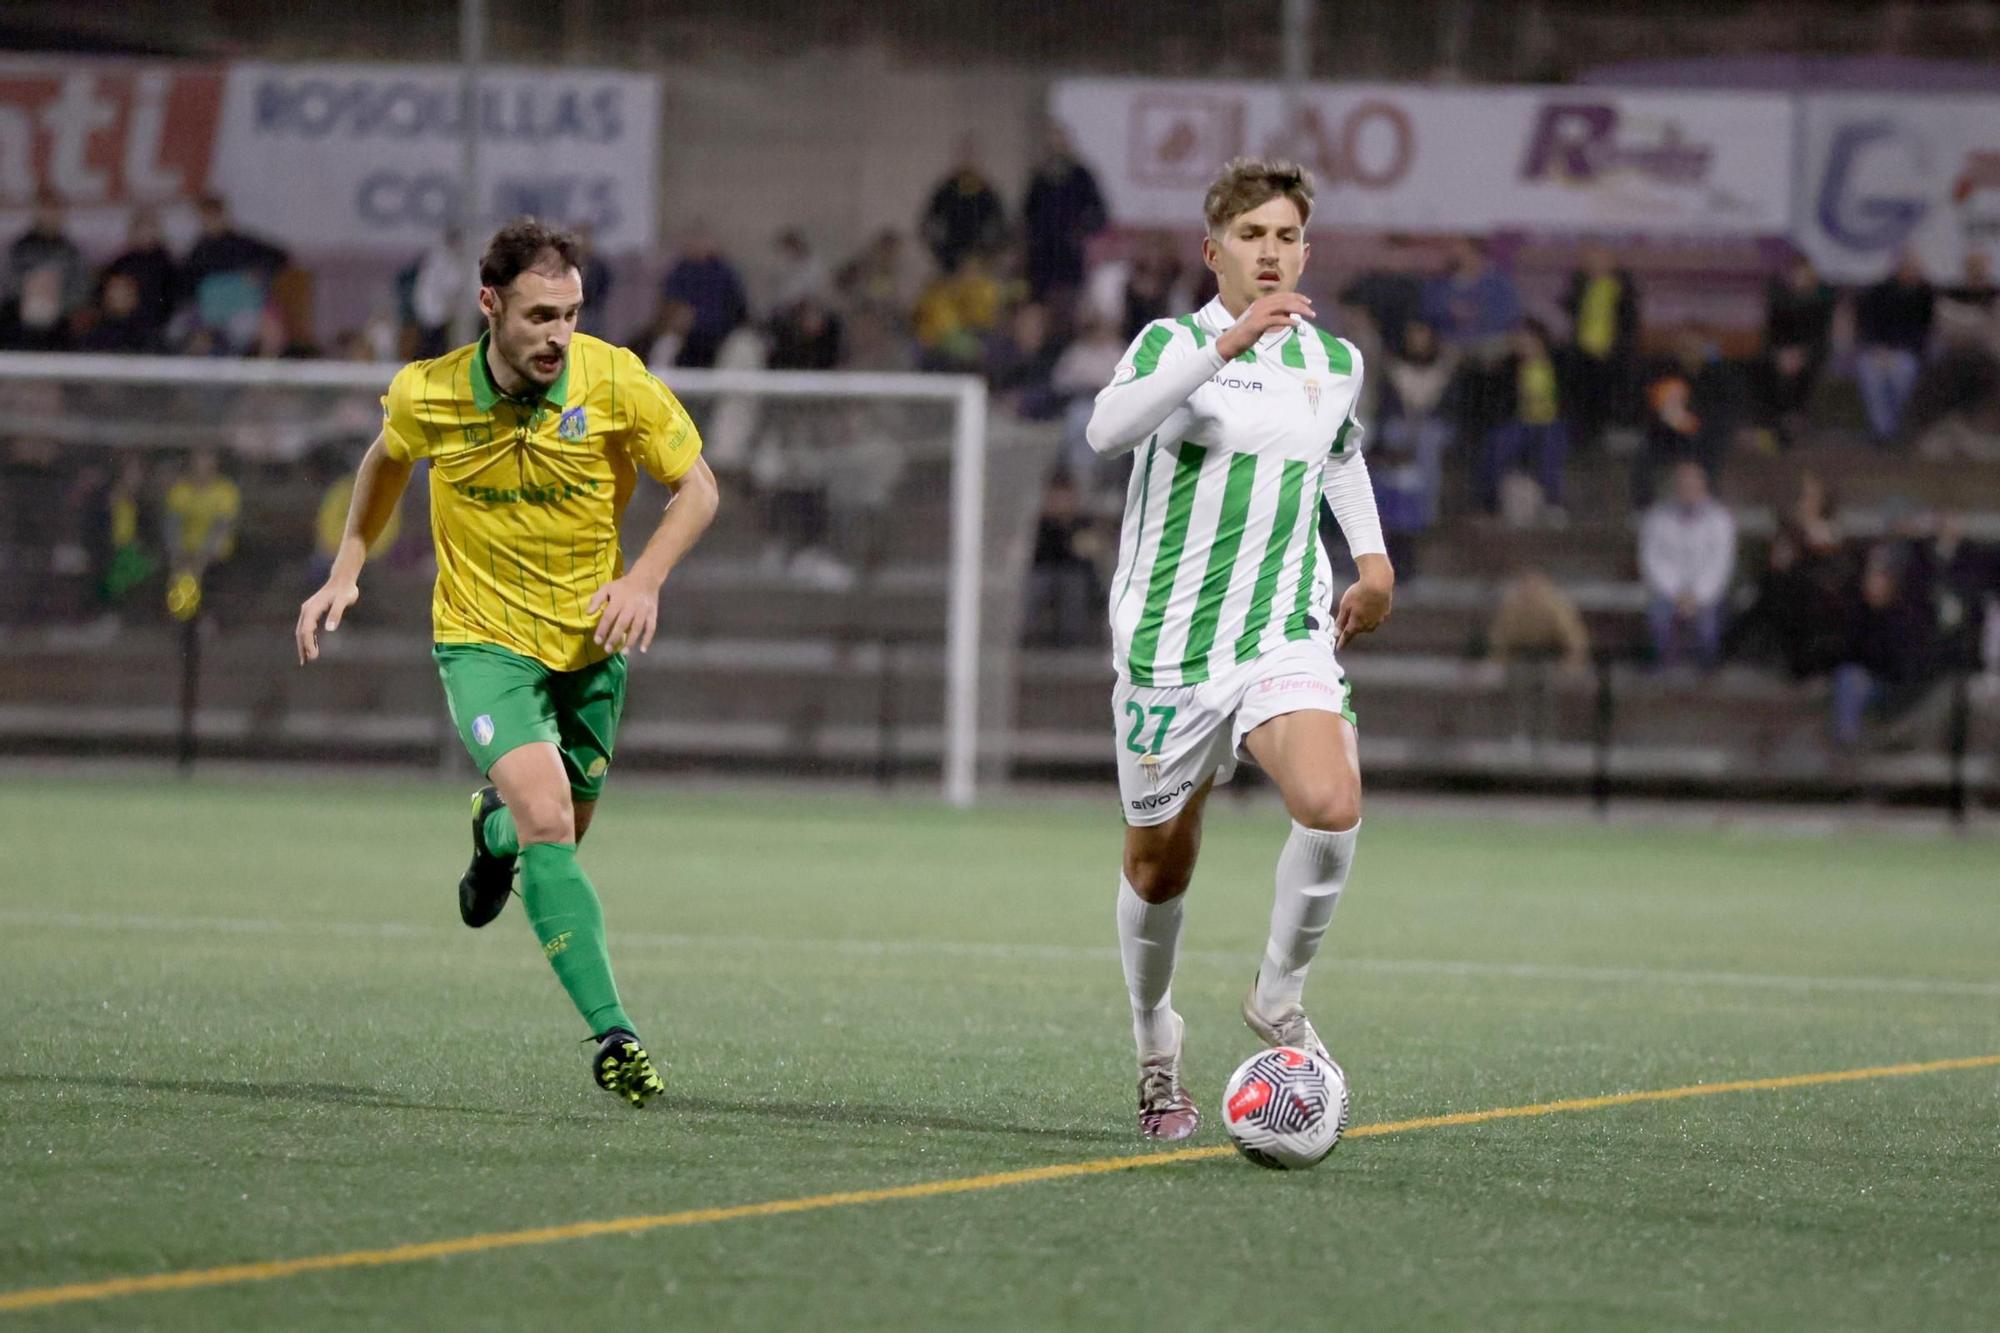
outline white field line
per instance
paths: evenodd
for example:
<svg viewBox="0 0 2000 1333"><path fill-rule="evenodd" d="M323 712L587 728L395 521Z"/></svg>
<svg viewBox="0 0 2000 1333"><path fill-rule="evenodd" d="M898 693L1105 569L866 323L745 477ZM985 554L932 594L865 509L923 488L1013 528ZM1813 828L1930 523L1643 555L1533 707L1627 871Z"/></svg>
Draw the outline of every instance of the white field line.
<svg viewBox="0 0 2000 1333"><path fill-rule="evenodd" d="M1634 985L1714 986L1801 992L1835 992L2000 998L2000 981L1862 976L1824 976L1730 971L1490 962L1470 960L1370 958L1330 955L1331 969L1385 975L1506 978L1533 981ZM632 947L749 953L774 950L852 957L936 957L1116 965L1119 955L1116 947L935 940L826 939L614 931L610 939L626 957ZM463 936L459 928L402 923L231 917L175 917L145 914L48 912L0 909L0 924L27 929L146 931L221 935L301 934L366 940L441 940ZM1198 963L1248 967L1252 952L1183 948L1179 957Z"/></svg>

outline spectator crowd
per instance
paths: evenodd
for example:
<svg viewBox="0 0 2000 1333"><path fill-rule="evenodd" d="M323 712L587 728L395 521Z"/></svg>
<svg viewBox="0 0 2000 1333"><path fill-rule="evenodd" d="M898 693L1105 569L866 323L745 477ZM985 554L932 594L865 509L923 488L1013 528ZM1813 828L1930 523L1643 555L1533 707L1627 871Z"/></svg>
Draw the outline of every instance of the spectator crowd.
<svg viewBox="0 0 2000 1333"><path fill-rule="evenodd" d="M1308 276L1336 328L1366 355L1370 465L1392 554L1405 578L1422 577L1426 536L1448 518L1527 530L1614 519L1630 523L1652 657L1660 666L1710 671L1726 660L1765 660L1794 676L1832 679L1836 736L1853 741L1869 714L1893 713L1946 669L2000 656L2000 556L1951 517L1898 513L1864 539L1844 532L1833 495L1813 472L1814 453L1831 434L1895 459L1912 452L1993 456L2000 429L2000 289L1977 253L1952 285L1938 285L1910 253L1879 283L1843 290L1797 256L1767 279L1756 340L1697 325L1653 325L1631 255L1587 244L1560 285L1525 283L1488 240L1385 237L1362 270L1322 255ZM1107 467L1081 440L1092 399L1147 321L1196 309L1214 289L1186 236L1112 233L1098 181L1055 126L1013 198L996 183L972 137L915 211L912 230L884 229L847 255L828 255L802 227L783 227L749 269L706 225L679 235L645 316L629 328L605 327L615 270L585 241L586 329L631 346L655 366L979 373L1008 412L1055 424L1065 442L1034 546L1029 636L1055 647L1093 641L1116 534L1124 467ZM135 210L123 248L96 267L68 235L61 209L45 204L7 248L0 276L0 349L256 356L314 356L310 280L279 242L242 232L221 198L205 198L194 244L175 254L150 210ZM838 588L853 582L857 524L834 491L825 427L797 412L722 399L712 407L715 455L763 512L774 563ZM120 463L95 480L104 586L131 585L159 562L227 560L234 518L211 458L188 463L181 492L165 491L166 546L141 540L142 466ZM335 353L377 360L433 355L446 348L476 286L464 235L448 230L395 276L395 320L340 335ZM1530 571L1505 587L1501 617L1514 655L1576 661L1585 654L1585 625L1557 582ZM1752 450L1793 456L1804 480L1767 542L1738 534L1730 460ZM1578 514L1570 476L1581 458L1622 469L1620 512ZM885 495L885 464L861 490Z"/></svg>

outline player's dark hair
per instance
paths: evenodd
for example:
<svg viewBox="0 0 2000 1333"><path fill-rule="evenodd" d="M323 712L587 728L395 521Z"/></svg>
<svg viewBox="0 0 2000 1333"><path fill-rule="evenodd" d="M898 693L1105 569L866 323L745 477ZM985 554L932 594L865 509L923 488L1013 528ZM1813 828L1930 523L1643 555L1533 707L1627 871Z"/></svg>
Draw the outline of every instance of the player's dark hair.
<svg viewBox="0 0 2000 1333"><path fill-rule="evenodd" d="M1280 196L1290 199L1298 210L1303 224L1311 215L1315 187L1310 173L1298 163L1287 159L1239 157L1230 161L1209 188L1204 199L1204 217L1211 234L1218 234L1235 218Z"/></svg>
<svg viewBox="0 0 2000 1333"><path fill-rule="evenodd" d="M523 216L513 220L496 232L480 260L479 273L482 286L503 289L523 272L536 271L556 275L581 266L582 245L572 233L546 225L531 216Z"/></svg>

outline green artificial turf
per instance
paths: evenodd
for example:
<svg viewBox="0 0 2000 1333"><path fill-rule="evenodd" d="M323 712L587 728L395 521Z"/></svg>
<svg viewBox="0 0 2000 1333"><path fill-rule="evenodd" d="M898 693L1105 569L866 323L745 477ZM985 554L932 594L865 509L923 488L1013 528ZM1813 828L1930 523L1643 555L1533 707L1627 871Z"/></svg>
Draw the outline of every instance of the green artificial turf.
<svg viewBox="0 0 2000 1333"><path fill-rule="evenodd" d="M1137 1153L1129 1031L1111 913L1119 832L1113 800L1010 804L976 812L792 789L688 795L669 785L613 784L582 857L604 896L619 983L671 1090L663 1106L635 1114L589 1083L581 1030L515 906L484 932L458 926L454 891L468 843L459 787L282 776L179 782L128 777L0 779L0 1291L947 1179ZM1703 1097L1352 1139L1313 1173L1271 1174L1229 1157L1032 1184L1 1313L0 1328L673 1328L1991 1328L2000 1301L2000 1069L1985 1069ZM2000 1053L2000 852L1991 840L1855 832L1830 837L1451 816L1384 805L1370 812L1353 878L1306 999L1353 1082L1356 1125L1641 1089ZM1223 1079L1255 1046L1235 1012L1261 947L1282 813L1217 803L1190 907L1175 1002L1189 1023L1189 1084L1210 1116L1196 1144L1225 1142L1214 1114Z"/></svg>

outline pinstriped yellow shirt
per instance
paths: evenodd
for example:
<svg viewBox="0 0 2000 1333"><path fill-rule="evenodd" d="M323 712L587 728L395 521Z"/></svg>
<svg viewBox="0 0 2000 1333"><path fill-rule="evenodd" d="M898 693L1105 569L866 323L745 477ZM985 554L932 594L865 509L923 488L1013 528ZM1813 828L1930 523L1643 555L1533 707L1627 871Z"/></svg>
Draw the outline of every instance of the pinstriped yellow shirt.
<svg viewBox="0 0 2000 1333"><path fill-rule="evenodd" d="M617 527L641 467L662 483L676 483L694 464L702 448L698 432L679 400L633 353L580 333L573 336L562 376L537 399L512 398L500 392L486 368L486 337L436 359L408 364L393 380L383 400L385 449L400 461L431 460L430 511L438 571L432 603L436 642L496 644L560 670L576 670L609 656L590 639L595 624L585 609L593 592L624 572Z"/></svg>

